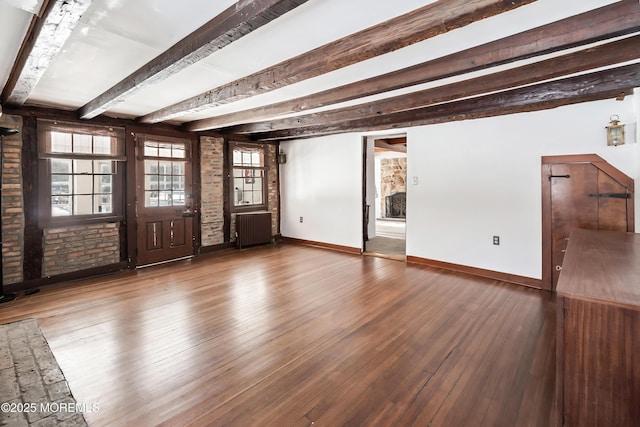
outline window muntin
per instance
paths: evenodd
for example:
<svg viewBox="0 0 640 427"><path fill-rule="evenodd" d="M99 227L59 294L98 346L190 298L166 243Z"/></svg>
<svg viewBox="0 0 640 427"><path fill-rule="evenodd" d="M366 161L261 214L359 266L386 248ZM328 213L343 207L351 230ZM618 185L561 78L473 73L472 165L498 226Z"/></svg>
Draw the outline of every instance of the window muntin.
<svg viewBox="0 0 640 427"><path fill-rule="evenodd" d="M74 159L54 158L49 160L50 164L51 192L51 217L78 215L113 214L113 195L115 176L117 166L116 162L107 160Z"/></svg>
<svg viewBox="0 0 640 427"><path fill-rule="evenodd" d="M261 209L266 208L267 203L266 196L266 182L265 151L263 146L254 146L232 143L231 148L232 176L232 201L233 205L236 210L241 210L245 208L252 209Z"/></svg>
<svg viewBox="0 0 640 427"><path fill-rule="evenodd" d="M41 198L42 202L41 219L45 225L62 225L80 223L87 221L115 221L121 216L122 181L121 174L124 133L123 129L116 129L97 126L87 126L43 120L39 120L39 157L45 173L41 175Z"/></svg>
<svg viewBox="0 0 640 427"><path fill-rule="evenodd" d="M171 143L148 140L143 143L144 159L144 199L145 207L186 206L186 178L187 151L185 143Z"/></svg>

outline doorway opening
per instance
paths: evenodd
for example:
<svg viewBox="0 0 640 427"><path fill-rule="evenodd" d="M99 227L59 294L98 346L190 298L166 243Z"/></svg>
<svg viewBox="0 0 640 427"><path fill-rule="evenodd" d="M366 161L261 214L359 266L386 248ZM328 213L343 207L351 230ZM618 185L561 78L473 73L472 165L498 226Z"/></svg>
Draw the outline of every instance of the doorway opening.
<svg viewBox="0 0 640 427"><path fill-rule="evenodd" d="M407 172L406 135L368 137L365 142L365 181L366 185L365 196L365 215L368 222L365 232L363 250L364 254L400 260L404 261L406 257L406 208Z"/></svg>

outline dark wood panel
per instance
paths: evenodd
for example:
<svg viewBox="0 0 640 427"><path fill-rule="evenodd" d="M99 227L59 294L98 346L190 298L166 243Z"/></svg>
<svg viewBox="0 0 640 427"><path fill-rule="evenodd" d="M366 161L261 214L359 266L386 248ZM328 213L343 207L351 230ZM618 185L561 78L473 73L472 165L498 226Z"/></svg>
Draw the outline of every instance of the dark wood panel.
<svg viewBox="0 0 640 427"><path fill-rule="evenodd" d="M564 358L563 362L564 381L563 388L564 410L564 425L568 427L597 427L601 426L632 427L640 425L640 372L638 372L638 356L640 349L640 311L621 308L602 303L566 298L564 302L565 315L563 340ZM597 286L601 283L591 281Z"/></svg>
<svg viewBox="0 0 640 427"><path fill-rule="evenodd" d="M245 1L240 1L233 5L186 37L102 94L95 98L80 109L78 113L81 118L86 119L92 118L98 115L153 84L163 80L212 54L214 52L223 48L256 29L268 23L308 0L254 0L249 2Z"/></svg>
<svg viewBox="0 0 640 427"><path fill-rule="evenodd" d="M627 207L628 199L615 197L597 197L598 203L598 230L623 231L627 231ZM597 194L604 195L627 195L632 196L626 187L602 171L598 169L598 189Z"/></svg>
<svg viewBox="0 0 640 427"><path fill-rule="evenodd" d="M570 163L568 164L555 164L551 165L550 175L556 178L551 178L551 209L553 285L557 284L571 232L577 228L598 229L598 199L588 195L597 193L598 183L598 171L592 164Z"/></svg>
<svg viewBox="0 0 640 427"><path fill-rule="evenodd" d="M323 125L388 114L398 111L403 111L472 96L489 93L543 81L597 68L633 60L640 56L640 36L635 36L614 42L516 68L454 83L385 99L332 110L287 118L244 124L219 130L231 134L265 132L274 130Z"/></svg>
<svg viewBox="0 0 640 427"><path fill-rule="evenodd" d="M565 260L566 266L563 271L557 290L558 294L579 298L594 299L632 308L640 305L640 263L638 259L640 252L640 236L633 233L629 233L606 231L582 230L578 229L572 232Z"/></svg>
<svg viewBox="0 0 640 427"><path fill-rule="evenodd" d="M101 411L84 414L89 425L281 425L516 426L553 426L555 304L547 293L498 281L372 257L364 257L300 245L281 244L197 258L43 289L40 293L2 306L0 324L31 317L37 319L77 401L98 404Z"/></svg>
<svg viewBox="0 0 640 427"><path fill-rule="evenodd" d="M327 73L407 46L527 4L535 0L441 0L337 40L242 78L139 118L142 123L155 123L168 120L185 114L244 99Z"/></svg>
<svg viewBox="0 0 640 427"><path fill-rule="evenodd" d="M575 230L572 234L557 290L558 298L558 335L557 342L559 415L563 415L565 426L637 426L640 422L640 374L637 357L640 351L640 236L633 233L587 230Z"/></svg>
<svg viewBox="0 0 640 427"><path fill-rule="evenodd" d="M636 1L623 1L498 40L403 69L302 97L249 110L241 111L196 121L185 126L189 130L217 129L242 123L256 122L292 113L305 111L380 93L470 72L520 60L612 38L618 35L634 33L640 29L640 6ZM622 53L609 52L602 56L615 55ZM630 48L637 53L637 48Z"/></svg>
<svg viewBox="0 0 640 427"><path fill-rule="evenodd" d="M417 126L472 119L547 109L578 103L629 95L633 93L633 89L640 84L640 65L635 64L617 68L524 87L487 95L404 111L397 112L381 116L320 125L251 134L251 139L258 140L289 139L334 134L338 133L390 129L401 127Z"/></svg>

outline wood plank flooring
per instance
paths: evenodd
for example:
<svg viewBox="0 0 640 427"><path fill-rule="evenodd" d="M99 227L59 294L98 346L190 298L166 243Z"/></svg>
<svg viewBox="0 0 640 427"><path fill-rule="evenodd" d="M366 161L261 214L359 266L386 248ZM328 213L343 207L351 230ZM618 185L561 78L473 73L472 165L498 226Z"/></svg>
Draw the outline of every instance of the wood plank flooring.
<svg viewBox="0 0 640 427"><path fill-rule="evenodd" d="M366 257L291 244L280 244L215 255L42 289L41 293L0 306L0 323L36 317L79 403L98 404L100 411L84 414L90 426L185 426L311 426L550 426L555 418L555 315L553 298L547 292L380 258Z"/></svg>

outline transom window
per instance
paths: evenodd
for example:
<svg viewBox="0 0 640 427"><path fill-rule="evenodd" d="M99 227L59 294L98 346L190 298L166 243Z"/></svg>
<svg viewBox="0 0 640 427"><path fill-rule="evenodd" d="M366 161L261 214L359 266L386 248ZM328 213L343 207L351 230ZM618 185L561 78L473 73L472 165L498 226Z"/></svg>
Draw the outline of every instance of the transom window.
<svg viewBox="0 0 640 427"><path fill-rule="evenodd" d="M185 180L187 157L186 143L173 143L147 140L143 142L144 154L144 193L145 207L186 206Z"/></svg>
<svg viewBox="0 0 640 427"><path fill-rule="evenodd" d="M100 220L112 221L121 215L121 203L122 193L120 168L124 158L121 154L122 150L124 131L110 128L83 126L40 120L38 124L39 132L39 154L46 173L41 176L41 195L43 202L42 219L46 223L61 224Z"/></svg>
<svg viewBox="0 0 640 427"><path fill-rule="evenodd" d="M265 163L265 151L263 146L259 145L249 145L235 143L231 143L232 183L233 206L238 210L245 208L252 209L266 209L267 202L266 198Z"/></svg>

